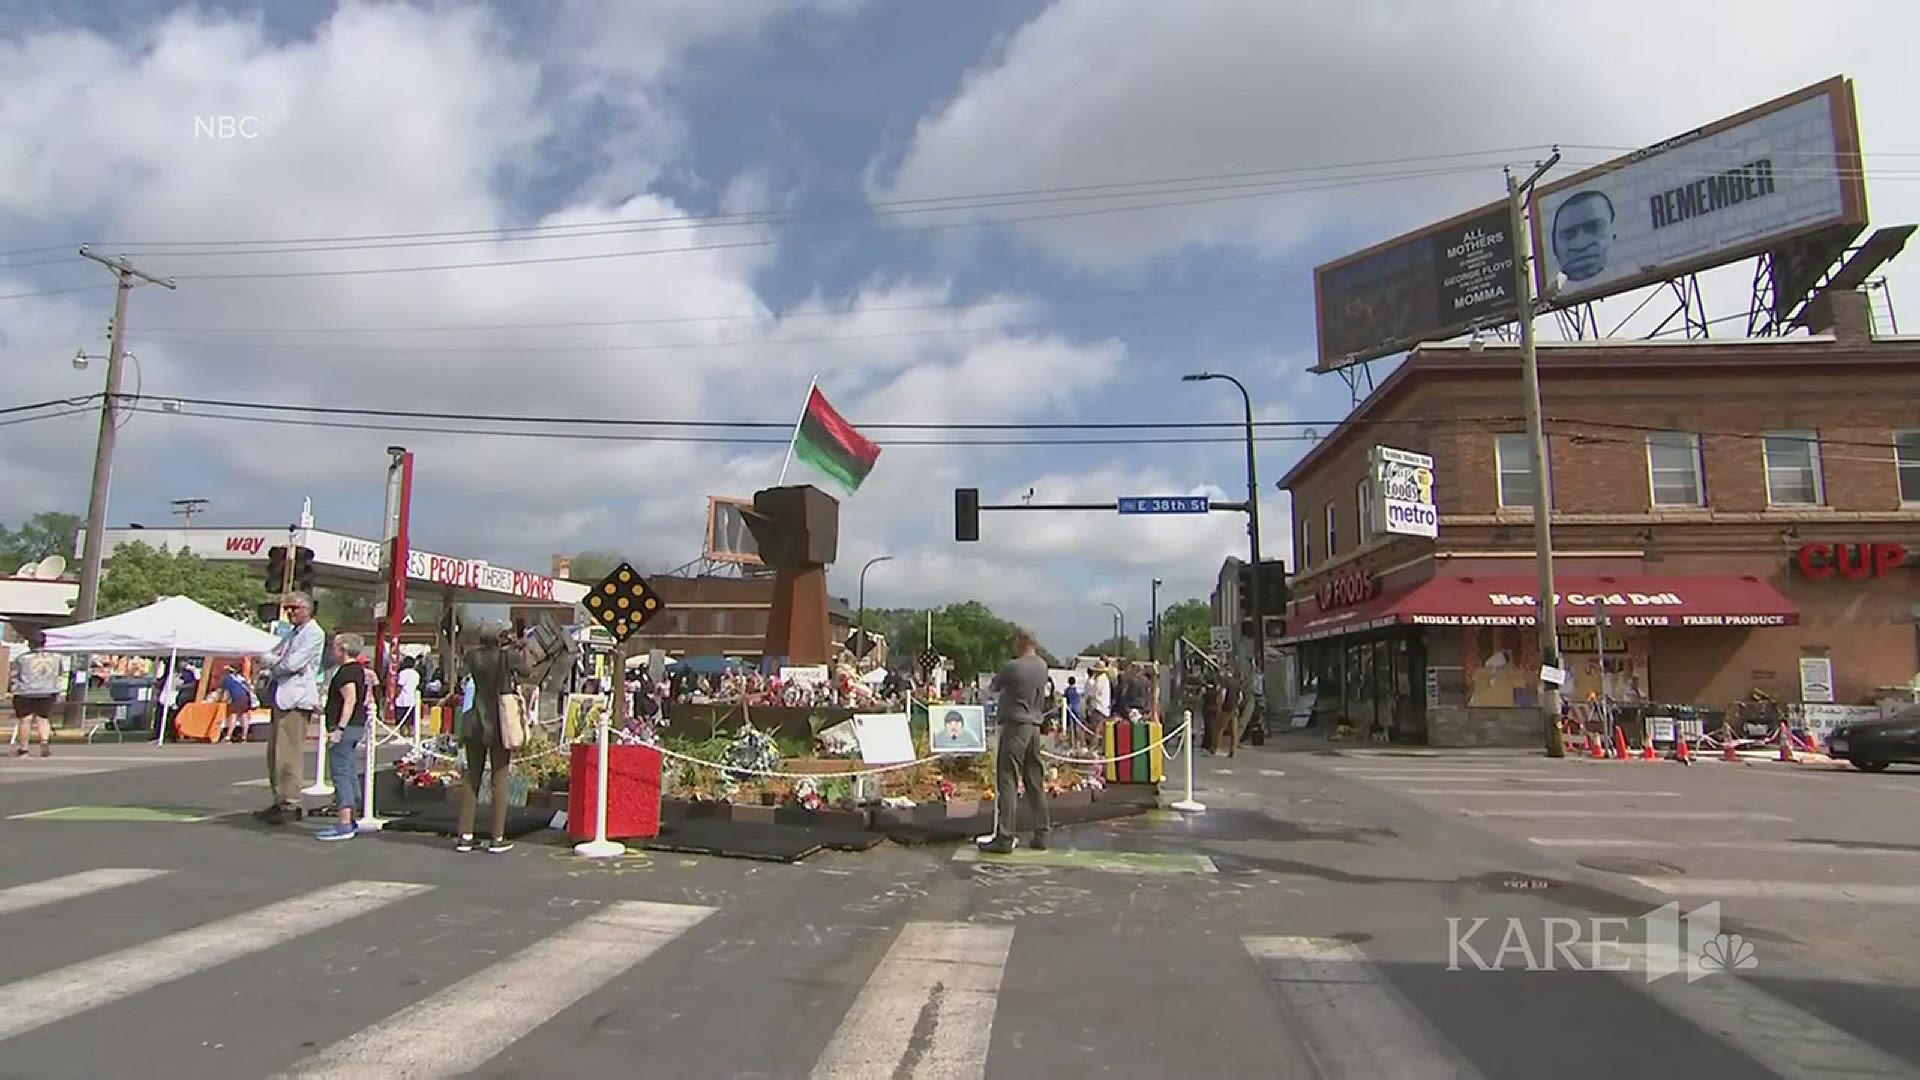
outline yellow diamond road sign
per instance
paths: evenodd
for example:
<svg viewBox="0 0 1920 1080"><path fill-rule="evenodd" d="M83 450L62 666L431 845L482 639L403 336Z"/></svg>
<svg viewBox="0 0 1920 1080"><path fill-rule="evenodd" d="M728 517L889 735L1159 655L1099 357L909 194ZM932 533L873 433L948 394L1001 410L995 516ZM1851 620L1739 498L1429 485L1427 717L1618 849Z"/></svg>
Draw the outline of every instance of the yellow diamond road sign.
<svg viewBox="0 0 1920 1080"><path fill-rule="evenodd" d="M622 563L595 586L585 599L584 603L590 615L613 635L617 642L624 642L664 610L664 603L643 578L628 564Z"/></svg>

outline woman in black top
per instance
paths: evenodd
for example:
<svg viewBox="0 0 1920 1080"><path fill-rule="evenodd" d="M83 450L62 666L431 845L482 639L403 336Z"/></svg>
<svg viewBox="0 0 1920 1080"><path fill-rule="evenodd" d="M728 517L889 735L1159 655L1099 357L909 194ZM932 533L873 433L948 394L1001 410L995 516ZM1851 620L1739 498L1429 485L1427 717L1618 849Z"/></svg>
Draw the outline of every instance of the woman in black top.
<svg viewBox="0 0 1920 1080"><path fill-rule="evenodd" d="M361 744L366 732L372 681L365 659L363 638L352 634L341 634L335 640L336 667L329 683L324 717L325 737L329 740L328 765L338 811L337 823L316 835L322 841L348 840L358 834L353 820L362 795L364 776Z"/></svg>

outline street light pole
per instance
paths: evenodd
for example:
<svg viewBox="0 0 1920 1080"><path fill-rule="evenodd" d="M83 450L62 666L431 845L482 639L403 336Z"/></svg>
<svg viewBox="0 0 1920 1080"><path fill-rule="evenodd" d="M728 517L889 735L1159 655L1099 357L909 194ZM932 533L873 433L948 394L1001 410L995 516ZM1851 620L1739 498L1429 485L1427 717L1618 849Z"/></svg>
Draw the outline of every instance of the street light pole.
<svg viewBox="0 0 1920 1080"><path fill-rule="evenodd" d="M1151 609L1149 627L1149 661L1157 662L1159 655L1159 646L1161 634L1158 600L1158 591L1163 583L1157 576L1151 580Z"/></svg>
<svg viewBox="0 0 1920 1080"><path fill-rule="evenodd" d="M1551 481L1543 424L1534 328L1535 306L1533 284L1531 240L1526 218L1527 192L1561 157L1557 150L1543 163L1539 163L1525 182L1516 183L1510 170L1506 173L1511 228L1514 234L1516 292L1527 431L1535 486L1533 505L1538 597L1536 619L1541 667L1559 667L1555 586L1552 562ZM1560 726L1560 688L1543 682L1541 696L1547 756L1558 758L1565 756L1564 738Z"/></svg>
<svg viewBox="0 0 1920 1080"><path fill-rule="evenodd" d="M1121 642L1123 649L1125 640L1125 617L1123 609L1114 602L1102 602L1115 612L1116 620L1115 639Z"/></svg>
<svg viewBox="0 0 1920 1080"><path fill-rule="evenodd" d="M1260 584L1262 574L1254 412L1250 394L1244 384L1231 375L1209 372L1200 372L1182 376L1182 381L1193 382L1220 380L1232 383L1240 391L1245 409L1245 436L1249 549L1254 585L1250 606L1253 625L1253 682L1257 699L1260 703L1260 720L1264 723L1265 695L1264 669L1265 661L1264 616Z"/></svg>
<svg viewBox="0 0 1920 1080"><path fill-rule="evenodd" d="M861 636L861 643L865 643L871 637L864 625L864 594L866 573L871 567L881 562L892 561L893 557L889 555L881 555L868 560L863 566L859 576L856 624L855 625L856 632ZM864 655L864 651L855 656Z"/></svg>

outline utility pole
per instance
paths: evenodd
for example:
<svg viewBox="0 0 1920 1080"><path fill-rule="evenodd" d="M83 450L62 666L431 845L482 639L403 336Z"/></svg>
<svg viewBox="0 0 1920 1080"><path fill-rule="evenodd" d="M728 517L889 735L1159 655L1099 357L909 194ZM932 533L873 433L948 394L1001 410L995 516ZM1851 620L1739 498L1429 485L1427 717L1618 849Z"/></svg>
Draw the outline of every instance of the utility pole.
<svg viewBox="0 0 1920 1080"><path fill-rule="evenodd" d="M75 622L87 622L97 618L99 578L103 557L104 528L110 487L113 455L118 427L118 413L126 337L125 329L128 292L140 281L175 289L174 280L159 278L139 270L123 257L103 257L82 245L77 253L107 267L115 276L115 302L111 329L106 378L91 485L78 594L74 610ZM70 692L67 713L68 722L77 722L84 714L86 675L90 670L90 656L80 658L81 683L77 699Z"/></svg>
<svg viewBox="0 0 1920 1080"><path fill-rule="evenodd" d="M1151 580L1151 615L1149 623L1149 662L1157 662L1159 658L1159 644L1161 639L1160 626L1160 610L1158 604L1158 592L1163 582L1157 577Z"/></svg>
<svg viewBox="0 0 1920 1080"><path fill-rule="evenodd" d="M1526 181L1516 184L1510 169L1506 173L1511 228L1514 234L1516 292L1525 402L1525 416L1535 488L1533 505L1538 597L1536 620L1541 668L1560 666L1552 553L1551 512L1551 481L1541 414L1542 408L1534 328L1535 306L1530 235L1527 225L1527 196L1536 182L1561 159L1557 148L1545 162L1538 164ZM1542 682L1541 696L1547 756L1562 758L1567 753L1560 724L1561 696L1559 687Z"/></svg>
<svg viewBox="0 0 1920 1080"><path fill-rule="evenodd" d="M204 512L211 504L210 499L200 498L172 499L171 506L174 514L183 518L185 527L191 528L193 518L197 515Z"/></svg>

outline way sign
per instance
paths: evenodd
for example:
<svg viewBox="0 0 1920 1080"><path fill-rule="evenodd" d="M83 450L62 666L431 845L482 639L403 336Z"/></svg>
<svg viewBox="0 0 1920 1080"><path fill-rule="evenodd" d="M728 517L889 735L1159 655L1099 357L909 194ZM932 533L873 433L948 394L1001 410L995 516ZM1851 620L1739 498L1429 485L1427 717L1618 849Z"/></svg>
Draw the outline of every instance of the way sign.
<svg viewBox="0 0 1920 1080"><path fill-rule="evenodd" d="M584 601L590 615L611 633L617 643L623 643L661 612L664 604L643 578L629 564L622 562L588 594Z"/></svg>
<svg viewBox="0 0 1920 1080"><path fill-rule="evenodd" d="M1117 509L1119 514L1202 514L1210 512L1210 496L1172 496L1160 497L1140 496L1136 497L1122 497L1117 500Z"/></svg>

